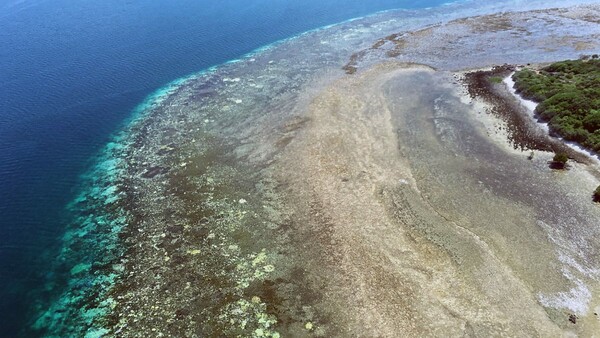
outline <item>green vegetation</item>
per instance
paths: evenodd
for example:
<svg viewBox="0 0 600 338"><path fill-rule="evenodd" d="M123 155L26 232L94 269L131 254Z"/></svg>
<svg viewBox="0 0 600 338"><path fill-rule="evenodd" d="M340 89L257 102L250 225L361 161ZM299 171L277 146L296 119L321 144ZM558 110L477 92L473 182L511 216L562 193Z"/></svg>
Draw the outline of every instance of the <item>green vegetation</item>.
<svg viewBox="0 0 600 338"><path fill-rule="evenodd" d="M568 161L568 157L566 154L562 153L558 153L554 155L553 161L556 162L564 164Z"/></svg>
<svg viewBox="0 0 600 338"><path fill-rule="evenodd" d="M513 76L516 86L517 93L526 98L540 103L536 109L536 114L549 124L551 130L561 136L566 140L578 142L585 147L594 151L600 151L600 59L595 58L584 60L569 60L555 63L538 71L527 69L519 71Z"/></svg>
<svg viewBox="0 0 600 338"><path fill-rule="evenodd" d="M491 78L490 76L490 81L493 83L502 83L503 79L502 77L496 76L492 76Z"/></svg>
<svg viewBox="0 0 600 338"><path fill-rule="evenodd" d="M563 153L556 153L554 157L552 162L552 166L557 169L564 169L568 160L569 159L567 155Z"/></svg>

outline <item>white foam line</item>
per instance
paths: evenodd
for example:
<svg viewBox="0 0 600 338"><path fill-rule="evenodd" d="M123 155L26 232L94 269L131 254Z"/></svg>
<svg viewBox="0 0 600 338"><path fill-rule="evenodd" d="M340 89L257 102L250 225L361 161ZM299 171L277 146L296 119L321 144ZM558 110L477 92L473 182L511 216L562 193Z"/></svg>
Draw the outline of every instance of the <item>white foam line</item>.
<svg viewBox="0 0 600 338"><path fill-rule="evenodd" d="M532 119L536 120L538 126L548 133L549 133L549 128L548 123L543 122L539 122L536 118L534 112L539 103L533 102L535 101L525 99L519 95L516 91L515 86L515 81L511 78L515 73L513 72L507 77L502 81L507 87L511 94L517 98L522 106L525 107L528 114Z"/></svg>

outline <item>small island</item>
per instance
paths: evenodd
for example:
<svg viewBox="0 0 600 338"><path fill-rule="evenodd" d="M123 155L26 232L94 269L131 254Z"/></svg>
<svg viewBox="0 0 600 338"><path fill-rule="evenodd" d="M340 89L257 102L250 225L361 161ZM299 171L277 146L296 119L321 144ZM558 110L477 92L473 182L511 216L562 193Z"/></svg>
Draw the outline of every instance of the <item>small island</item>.
<svg viewBox="0 0 600 338"><path fill-rule="evenodd" d="M528 68L518 71L512 77L515 82L515 88L518 94L525 98L539 103L534 113L543 121L548 123L551 133L561 137L568 141L576 142L588 149L596 152L600 151L600 61L597 54L577 60L568 60L554 63L539 70Z"/></svg>

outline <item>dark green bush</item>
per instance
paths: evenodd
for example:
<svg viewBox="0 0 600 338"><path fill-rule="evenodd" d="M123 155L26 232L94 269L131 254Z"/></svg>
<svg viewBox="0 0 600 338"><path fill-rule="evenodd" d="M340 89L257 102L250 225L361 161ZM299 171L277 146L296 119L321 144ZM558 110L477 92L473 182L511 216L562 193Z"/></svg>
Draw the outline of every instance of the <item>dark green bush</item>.
<svg viewBox="0 0 600 338"><path fill-rule="evenodd" d="M493 83L502 83L503 79L502 77L497 76L493 76L488 79Z"/></svg>
<svg viewBox="0 0 600 338"><path fill-rule="evenodd" d="M593 134L590 134L590 135L586 141L585 140L584 146L596 152L600 152L600 130L596 130Z"/></svg>
<svg viewBox="0 0 600 338"><path fill-rule="evenodd" d="M556 153L553 159L554 162L565 164L568 160L569 159L567 155L563 153Z"/></svg>
<svg viewBox="0 0 600 338"><path fill-rule="evenodd" d="M551 163L551 167L554 169L563 169L565 168L569 158L566 154L562 153L556 153Z"/></svg>
<svg viewBox="0 0 600 338"><path fill-rule="evenodd" d="M585 129L592 133L600 129L600 110L591 110L589 114L583 119L583 125Z"/></svg>

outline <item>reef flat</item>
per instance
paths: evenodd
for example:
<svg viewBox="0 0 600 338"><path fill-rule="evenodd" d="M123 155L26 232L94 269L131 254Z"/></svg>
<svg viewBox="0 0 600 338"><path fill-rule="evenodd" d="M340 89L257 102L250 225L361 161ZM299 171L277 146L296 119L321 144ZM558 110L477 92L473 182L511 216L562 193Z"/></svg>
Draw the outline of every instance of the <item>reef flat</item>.
<svg viewBox="0 0 600 338"><path fill-rule="evenodd" d="M70 270L72 288L36 322L39 329L56 336L73 335L133 337L208 336L302 337L307 336L532 336L589 335L600 330L599 256L600 208L591 201L589 188L598 186L598 168L591 163L575 163L567 173L553 171L546 165L552 154L541 151L531 160L527 159L531 145L515 146L503 133L507 122L488 114L495 106L462 81L464 70L508 63L546 62L598 51L600 5L540 10L550 4L533 1L524 12L506 12L502 5L459 6L423 11L392 11L313 31L181 81L144 109L109 150L108 174L89 183L95 190L78 201L85 215L108 214L120 216L110 220L89 219L94 231L81 232L75 221L75 234L66 238L64 267ZM101 244L112 254L76 262L83 247L92 246L90 232L107 233L107 223L112 229Z"/></svg>

